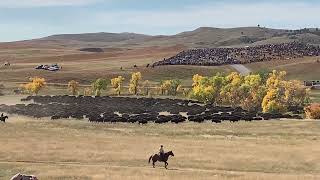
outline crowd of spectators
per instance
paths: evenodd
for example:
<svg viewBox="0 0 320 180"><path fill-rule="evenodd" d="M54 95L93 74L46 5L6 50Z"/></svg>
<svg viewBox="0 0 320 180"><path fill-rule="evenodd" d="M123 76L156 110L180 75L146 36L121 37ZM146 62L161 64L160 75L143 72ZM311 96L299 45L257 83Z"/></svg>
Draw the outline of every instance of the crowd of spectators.
<svg viewBox="0 0 320 180"><path fill-rule="evenodd" d="M282 60L299 58L307 56L320 56L320 47L318 46L311 45L298 42L290 42L292 43L273 44L269 44L252 47L236 48L216 48L194 49L187 50L180 53L170 58L154 63L153 66L168 65L194 65L213 66L229 64L243 64L256 62L276 60Z"/></svg>

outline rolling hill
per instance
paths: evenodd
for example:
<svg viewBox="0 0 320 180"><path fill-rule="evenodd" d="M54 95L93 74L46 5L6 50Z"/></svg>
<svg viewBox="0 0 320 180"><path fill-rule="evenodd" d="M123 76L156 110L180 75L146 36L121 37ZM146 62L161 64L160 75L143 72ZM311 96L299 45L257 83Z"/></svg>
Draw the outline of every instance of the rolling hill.
<svg viewBox="0 0 320 180"><path fill-rule="evenodd" d="M95 33L73 34L66 34L54 35L38 39L16 42L4 43L0 43L0 48L27 47L40 47L69 48L74 49L95 47L104 48L137 48L155 46L167 46L182 45L188 48L200 48L223 47L232 47L251 46L272 43L277 43L298 41L316 44L320 44L320 32L318 29L296 30L271 29L267 28L253 27L227 28L220 28L202 27L195 30L184 32L174 35L169 36L159 35L155 36L132 33Z"/></svg>
<svg viewBox="0 0 320 180"><path fill-rule="evenodd" d="M4 43L0 43L0 64L10 60L12 67L8 69L0 66L0 81L7 82L22 82L27 80L27 77L40 76L45 78L50 82L67 82L74 79L84 83L88 83L97 78L104 77L109 79L117 75L122 75L128 79L131 73L138 70L144 74L145 78L153 82L157 82L161 80L173 78L178 78L189 84L193 74L211 75L217 72L230 72L236 70L230 66L205 67L185 66L159 67L152 69L144 68L148 64L152 64L162 59L171 57L184 50L191 48L220 47L235 47L252 46L264 44L289 42L294 41L300 41L320 45L320 35L319 31L315 29L305 30L284 30L253 27L246 27L225 29L206 27L202 27L195 30L181 33L169 36L153 36L131 33L96 33L55 35L38 39ZM290 79L320 79L318 70L308 70L311 68L318 65L316 62L318 58L314 58L306 58L293 61L289 60L285 61L256 63L245 65L253 71L258 71L262 69L276 69L288 71ZM56 73L49 73L35 70L34 67L40 64L53 64L58 63L63 66L63 70ZM99 50L99 53L82 51L81 50L90 49ZM136 64L139 68L137 69L131 68ZM121 66L124 70L119 70Z"/></svg>

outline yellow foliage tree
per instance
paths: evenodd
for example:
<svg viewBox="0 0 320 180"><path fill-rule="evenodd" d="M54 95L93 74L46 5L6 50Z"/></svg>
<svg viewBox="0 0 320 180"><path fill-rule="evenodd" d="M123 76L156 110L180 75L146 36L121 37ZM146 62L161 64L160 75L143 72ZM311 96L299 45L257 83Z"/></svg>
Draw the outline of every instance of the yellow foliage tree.
<svg viewBox="0 0 320 180"><path fill-rule="evenodd" d="M197 74L193 76L193 86L190 95L190 97L198 100L203 102L210 103L218 104L221 103L222 98L221 97L221 91L224 86L226 82L226 78L220 74L218 74L210 78L208 77L204 77Z"/></svg>
<svg viewBox="0 0 320 180"><path fill-rule="evenodd" d="M75 81L76 80L72 80L68 83L68 87L69 91L73 94L71 95L77 95L79 91L79 82Z"/></svg>
<svg viewBox="0 0 320 180"><path fill-rule="evenodd" d="M275 70L271 73L270 74L268 80L267 78L266 87L267 93L262 102L262 106L263 112L277 113L281 113L286 112L287 108L285 100L285 83L284 78L286 74L286 72L284 71L278 72Z"/></svg>
<svg viewBox="0 0 320 180"><path fill-rule="evenodd" d="M123 76L118 76L118 77L111 79L111 85L114 89L118 96L119 95L120 97L121 93L122 84L125 79L126 78L121 77Z"/></svg>
<svg viewBox="0 0 320 180"><path fill-rule="evenodd" d="M139 83L142 78L142 76L140 72L135 72L137 73L133 73L130 81L129 88L129 92L134 94L135 95L139 94L138 93L139 87Z"/></svg>
<svg viewBox="0 0 320 180"><path fill-rule="evenodd" d="M251 74L244 77L244 81L241 86L240 88L242 97L240 102L243 109L250 111L256 111L260 109L261 109L261 104L263 99L266 94L265 85L263 84L263 80L259 74Z"/></svg>
<svg viewBox="0 0 320 180"><path fill-rule="evenodd" d="M241 100L241 99L243 96L241 89L240 91L241 84L242 86L243 79L240 74L236 72L233 72L227 76L226 77L226 84L222 89L220 94L222 99L223 103L226 104L230 105L234 107L240 104Z"/></svg>
<svg viewBox="0 0 320 180"><path fill-rule="evenodd" d="M35 78L30 78L30 80L31 82L26 84L23 86L25 90L29 93L37 95L41 89L42 89L46 86L46 82L44 78L33 77Z"/></svg>

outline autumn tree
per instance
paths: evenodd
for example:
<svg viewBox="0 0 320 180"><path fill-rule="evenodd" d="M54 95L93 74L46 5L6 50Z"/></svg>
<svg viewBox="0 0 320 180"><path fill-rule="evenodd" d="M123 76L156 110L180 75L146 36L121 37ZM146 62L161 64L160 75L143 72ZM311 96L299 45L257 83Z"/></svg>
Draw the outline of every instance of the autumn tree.
<svg viewBox="0 0 320 180"><path fill-rule="evenodd" d="M107 88L107 84L108 84L106 79L98 78L100 79L98 79L92 83L92 89L95 93L96 96L100 96L101 95L101 91L104 90L108 89Z"/></svg>
<svg viewBox="0 0 320 180"><path fill-rule="evenodd" d="M250 111L257 111L261 109L261 104L263 99L266 94L266 89L260 74L251 74L244 77L244 80L240 87L241 95L241 97L240 104L243 109Z"/></svg>
<svg viewBox="0 0 320 180"><path fill-rule="evenodd" d="M304 87L301 81L294 80L286 81L285 78L286 72L282 71L282 72L273 71L270 75L266 83L267 93L262 102L262 107L264 112L285 112L293 107L296 108L301 108L305 106L310 101L310 97L309 92L310 90Z"/></svg>
<svg viewBox="0 0 320 180"><path fill-rule="evenodd" d="M46 82L44 78L41 78L36 77L28 79L31 81L31 82L28 83L24 85L23 84L24 89L29 93L37 95L41 89L42 89L46 86Z"/></svg>
<svg viewBox="0 0 320 180"><path fill-rule="evenodd" d="M285 71L277 72L275 69L269 76L266 83L266 88L267 92L264 98L263 99L262 106L263 112L276 113L282 113L287 111L286 103L285 98L285 93L284 78L286 74L286 72Z"/></svg>
<svg viewBox="0 0 320 180"><path fill-rule="evenodd" d="M320 119L320 105L319 103L315 103L310 105L306 107L305 106L305 110L306 118L311 119Z"/></svg>
<svg viewBox="0 0 320 180"><path fill-rule="evenodd" d="M71 80L68 84L68 89L72 94L73 95L77 95L79 91L79 82L75 81L76 80Z"/></svg>
<svg viewBox="0 0 320 180"><path fill-rule="evenodd" d="M88 88L84 88L83 92L84 96L91 96L92 94L92 89L87 87Z"/></svg>
<svg viewBox="0 0 320 180"><path fill-rule="evenodd" d="M225 77L226 83L225 81L225 86L222 87L220 95L222 96L222 101L225 105L226 104L230 105L234 107L239 105L242 97L243 97L242 92L240 88L243 82L243 78L240 74L236 72L232 72L227 76Z"/></svg>
<svg viewBox="0 0 320 180"><path fill-rule="evenodd" d="M135 95L139 94L138 93L140 80L142 79L142 76L140 72L135 72L137 73L133 73L130 81L129 88L129 92Z"/></svg>
<svg viewBox="0 0 320 180"><path fill-rule="evenodd" d="M164 95L164 94L169 95L176 96L179 91L180 91L182 87L181 85L181 81L177 79L172 79L174 80L165 80L161 81L160 86L161 94Z"/></svg>
<svg viewBox="0 0 320 180"><path fill-rule="evenodd" d="M119 95L120 97L121 93L122 84L125 79L126 78L121 77L123 76L118 76L118 77L111 79L111 85L114 89L118 96Z"/></svg>
<svg viewBox="0 0 320 180"><path fill-rule="evenodd" d="M285 92L284 98L286 105L288 108L293 107L299 107L301 108L305 106L306 104L310 102L310 89L305 87L304 86L302 82L297 80L289 80L291 81L286 81L284 82Z"/></svg>
<svg viewBox="0 0 320 180"><path fill-rule="evenodd" d="M197 74L193 76L192 92L190 95L190 97L206 103L211 102L212 102L213 98L214 91L214 87L211 85L208 77L205 77Z"/></svg>

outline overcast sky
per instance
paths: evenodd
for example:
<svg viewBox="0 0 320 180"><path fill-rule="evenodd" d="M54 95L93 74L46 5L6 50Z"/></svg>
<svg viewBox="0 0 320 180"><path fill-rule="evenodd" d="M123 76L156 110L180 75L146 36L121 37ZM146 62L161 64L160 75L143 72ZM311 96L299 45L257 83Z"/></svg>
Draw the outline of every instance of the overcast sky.
<svg viewBox="0 0 320 180"><path fill-rule="evenodd" d="M320 0L270 0L266 1L260 0L256 1L252 0L0 0L0 42L29 39L42 37L54 34L71 33L100 32L132 32L156 35L162 35L175 34L184 31L188 31L202 26L219 27L229 27L256 26L257 24L272 28L278 28L295 29L307 27L320 27Z"/></svg>

